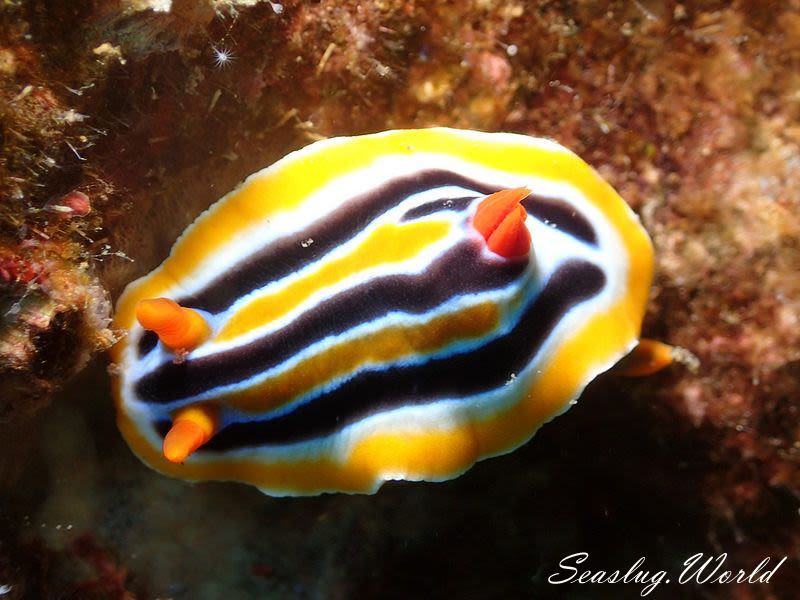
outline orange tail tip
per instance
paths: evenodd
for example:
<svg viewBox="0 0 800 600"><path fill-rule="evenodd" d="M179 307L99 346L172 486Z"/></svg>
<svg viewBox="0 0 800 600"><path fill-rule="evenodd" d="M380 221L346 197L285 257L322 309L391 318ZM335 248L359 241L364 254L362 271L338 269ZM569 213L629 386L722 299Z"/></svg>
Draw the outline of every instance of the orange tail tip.
<svg viewBox="0 0 800 600"><path fill-rule="evenodd" d="M615 366L613 370L616 374L633 377L651 375L670 365L675 359L675 348L667 344L651 339L642 339L636 347Z"/></svg>
<svg viewBox="0 0 800 600"><path fill-rule="evenodd" d="M166 459L174 463L182 463L199 448L210 440L218 428L218 421L215 411L206 407L195 407L182 410L175 415L172 426L163 441L163 454Z"/></svg>
<svg viewBox="0 0 800 600"><path fill-rule="evenodd" d="M484 199L478 206L473 221L473 225L485 239L490 250L495 253L506 258L512 258L526 255L530 252L531 240L530 234L525 224L527 213L519 203L531 193L526 187L497 191Z"/></svg>
<svg viewBox="0 0 800 600"><path fill-rule="evenodd" d="M140 300L136 306L136 317L143 328L154 331L165 346L174 351L192 351L209 337L211 331L203 316L193 309L185 308L167 298Z"/></svg>

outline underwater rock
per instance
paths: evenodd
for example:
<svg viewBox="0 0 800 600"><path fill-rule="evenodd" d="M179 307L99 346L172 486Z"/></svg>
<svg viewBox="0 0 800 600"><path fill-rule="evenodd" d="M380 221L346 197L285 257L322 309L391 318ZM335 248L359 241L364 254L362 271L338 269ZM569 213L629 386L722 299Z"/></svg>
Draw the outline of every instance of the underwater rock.
<svg viewBox="0 0 800 600"><path fill-rule="evenodd" d="M0 330L0 376L3 382L3 393L0 399L0 423L13 423L33 416L49 394L83 368L94 353L109 347L115 338L109 328L111 307L106 290L92 273L58 255L60 249L48 243L28 243L26 249L0 247L0 312L3 316L3 326Z"/></svg>

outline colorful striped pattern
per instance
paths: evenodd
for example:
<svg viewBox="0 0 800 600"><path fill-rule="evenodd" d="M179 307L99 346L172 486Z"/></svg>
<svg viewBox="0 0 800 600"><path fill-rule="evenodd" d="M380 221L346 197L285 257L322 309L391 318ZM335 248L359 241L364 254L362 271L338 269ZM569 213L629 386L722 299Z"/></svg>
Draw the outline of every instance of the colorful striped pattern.
<svg viewBox="0 0 800 600"><path fill-rule="evenodd" d="M168 259L153 272L130 285L119 300L115 325L129 333L112 351L119 370L114 382L120 430L142 460L163 473L192 480L218 479L248 482L273 495L309 495L328 491L373 492L388 479L445 480L458 475L482 458L506 453L528 440L540 425L566 409L596 375L610 367L636 345L652 275L652 248L636 217L608 184L575 155L553 142L519 135L438 129L394 131L316 143L255 174L201 215L176 243ZM533 191L522 203L533 242L530 255L521 259L505 259L491 253L470 222L479 201L497 190L522 187ZM206 316L213 335L180 362L136 322L133 308L140 299L167 297ZM162 441L178 408L213 405L220 415L220 430L183 464L170 464L161 454Z"/></svg>

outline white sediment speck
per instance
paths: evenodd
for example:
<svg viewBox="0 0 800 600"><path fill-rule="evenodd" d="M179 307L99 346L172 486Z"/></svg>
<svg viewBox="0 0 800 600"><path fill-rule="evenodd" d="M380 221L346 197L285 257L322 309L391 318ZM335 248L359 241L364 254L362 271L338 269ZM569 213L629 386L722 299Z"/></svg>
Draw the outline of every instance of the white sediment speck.
<svg viewBox="0 0 800 600"><path fill-rule="evenodd" d="M172 4L172 0L151 0L144 5L149 8L155 12L164 12L166 13L170 12Z"/></svg>
<svg viewBox="0 0 800 600"><path fill-rule="evenodd" d="M218 68L223 69L230 65L235 59L235 57L231 49L221 46L212 46L212 50L214 57L214 65Z"/></svg>

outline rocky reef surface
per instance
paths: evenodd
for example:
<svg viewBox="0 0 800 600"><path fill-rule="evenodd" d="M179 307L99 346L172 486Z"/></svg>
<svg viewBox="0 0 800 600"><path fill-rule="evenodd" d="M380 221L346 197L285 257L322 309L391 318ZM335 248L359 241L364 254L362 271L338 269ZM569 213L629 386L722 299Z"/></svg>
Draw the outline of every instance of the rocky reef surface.
<svg viewBox="0 0 800 600"><path fill-rule="evenodd" d="M563 555L586 550L595 569L625 569L643 555L649 568L678 571L694 552L728 553L727 569L751 569L765 556L789 558L768 585L672 585L658 591L672 598L790 599L800 586L800 48L800 1L614 0L609 2L492 0L261 1L257 0L6 0L0 14L0 598L402 597L425 589L432 595L603 598L638 597L641 588L615 585L553 586L546 581ZM681 365L637 382L604 376L587 390L579 404L513 455L481 463L460 479L442 484L390 484L373 497L330 496L296 500L270 499L240 485L190 485L152 474L132 456L116 432L102 353L120 334L109 329L113 301L127 282L156 266L188 222L245 176L311 141L336 135L432 125L515 131L554 138L592 163L639 213L656 246L657 276L644 334L686 348L700 360L696 369Z"/></svg>

